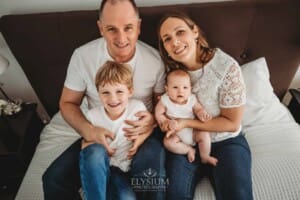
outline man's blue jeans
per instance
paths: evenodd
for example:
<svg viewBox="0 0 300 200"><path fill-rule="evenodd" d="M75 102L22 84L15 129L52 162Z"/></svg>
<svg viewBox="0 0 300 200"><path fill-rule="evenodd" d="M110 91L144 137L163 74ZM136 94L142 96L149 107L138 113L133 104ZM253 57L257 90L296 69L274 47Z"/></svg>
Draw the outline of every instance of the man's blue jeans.
<svg viewBox="0 0 300 200"><path fill-rule="evenodd" d="M194 162L190 163L187 159L186 155L178 155L168 152L166 164L167 174L169 178L169 186L167 192L167 200L192 200L194 195L196 185L201 178L205 176L209 177L213 186L217 200L252 200L252 190L251 167L251 153L247 142L243 135L240 134L239 136L216 143L212 143L212 149L211 154L219 160L216 167L201 164L199 157L199 152L197 152L196 159Z"/></svg>
<svg viewBox="0 0 300 200"><path fill-rule="evenodd" d="M73 200L80 199L78 192L81 185L79 171L79 156L81 149L81 139L75 142L54 161L48 168L42 177L45 200L68 199ZM146 200L159 200L165 198L165 190L148 190L144 188L134 187L136 186L134 181L148 178L149 171L158 178L165 179L166 177L165 166L165 153L162 142L163 135L157 127L149 138L141 145L136 155L134 156L129 173L129 181L135 192L137 199Z"/></svg>

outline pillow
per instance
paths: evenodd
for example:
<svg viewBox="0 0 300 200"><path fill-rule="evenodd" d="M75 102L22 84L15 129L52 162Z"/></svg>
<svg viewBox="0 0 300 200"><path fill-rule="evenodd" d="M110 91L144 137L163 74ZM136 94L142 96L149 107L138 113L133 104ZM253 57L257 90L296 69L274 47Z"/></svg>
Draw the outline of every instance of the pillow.
<svg viewBox="0 0 300 200"><path fill-rule="evenodd" d="M241 66L241 69L246 87L246 102L244 114L242 121L242 126L249 126L265 124L269 124L275 122L279 122L290 121L291 118L287 109L279 100L273 91L273 88L269 80L270 76L268 68L266 61L264 57L262 57Z"/></svg>

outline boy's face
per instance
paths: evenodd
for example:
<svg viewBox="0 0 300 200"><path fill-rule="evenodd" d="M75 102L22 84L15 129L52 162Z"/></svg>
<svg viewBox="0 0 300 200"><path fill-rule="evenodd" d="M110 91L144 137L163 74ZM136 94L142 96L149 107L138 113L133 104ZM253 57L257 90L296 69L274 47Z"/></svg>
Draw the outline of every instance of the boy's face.
<svg viewBox="0 0 300 200"><path fill-rule="evenodd" d="M168 78L166 87L165 88L168 95L171 100L175 103L179 104L183 104L187 103L188 98L191 94L191 85L190 80L188 76L180 76L170 75Z"/></svg>
<svg viewBox="0 0 300 200"><path fill-rule="evenodd" d="M114 84L110 84L108 83L103 86L99 86L98 91L100 99L102 102L106 112L110 119L114 120L120 117L123 113L128 103L129 98L132 96L133 90L128 88L125 84L116 83Z"/></svg>

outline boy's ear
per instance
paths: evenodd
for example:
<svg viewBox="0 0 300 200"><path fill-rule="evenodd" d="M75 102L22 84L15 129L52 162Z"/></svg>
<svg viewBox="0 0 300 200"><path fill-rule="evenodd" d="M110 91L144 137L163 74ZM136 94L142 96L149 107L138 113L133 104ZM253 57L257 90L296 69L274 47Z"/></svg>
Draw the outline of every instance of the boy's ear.
<svg viewBox="0 0 300 200"><path fill-rule="evenodd" d="M134 90L135 89L131 88L129 90L129 97L132 97L133 95Z"/></svg>

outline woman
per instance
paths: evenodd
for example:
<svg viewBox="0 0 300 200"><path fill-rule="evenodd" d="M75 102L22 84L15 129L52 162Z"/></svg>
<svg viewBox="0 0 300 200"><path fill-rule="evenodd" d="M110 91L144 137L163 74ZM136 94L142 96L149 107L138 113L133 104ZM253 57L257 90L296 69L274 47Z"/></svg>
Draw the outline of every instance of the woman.
<svg viewBox="0 0 300 200"><path fill-rule="evenodd" d="M169 178L169 185L167 193L167 199L192 199L197 182L204 176L208 176L214 188L216 199L244 200L253 199L252 194L251 167L251 153L247 142L241 132L241 123L245 101L245 87L240 69L238 63L231 57L218 48L214 49L209 47L208 43L200 29L189 17L182 13L170 13L163 17L158 25L159 47L160 53L167 69L181 68L187 70L191 76L193 91L208 113L214 118L206 122L201 122L200 120L178 119L176 130L178 131L184 128L192 128L204 131L209 131L211 135L212 143L211 155L219 160L215 167L203 164L199 160L199 156L194 162L190 163L185 156L168 153L167 162L167 170ZM161 125L161 129L165 131L170 131L166 125Z"/></svg>

